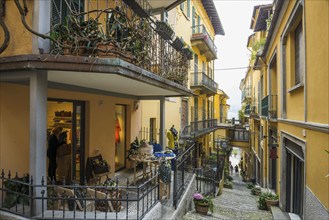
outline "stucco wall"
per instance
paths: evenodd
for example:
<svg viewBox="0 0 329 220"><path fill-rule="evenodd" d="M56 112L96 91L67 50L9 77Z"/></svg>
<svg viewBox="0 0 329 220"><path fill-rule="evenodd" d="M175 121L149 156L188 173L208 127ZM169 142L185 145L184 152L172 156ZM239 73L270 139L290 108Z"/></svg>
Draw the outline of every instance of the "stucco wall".
<svg viewBox="0 0 329 220"><path fill-rule="evenodd" d="M307 93L307 120L311 122L316 122L325 124L329 124L329 83L329 79L328 75L329 71L329 27L328 23L329 17L329 1L305 1L306 33L306 55L307 61L306 65Z"/></svg>

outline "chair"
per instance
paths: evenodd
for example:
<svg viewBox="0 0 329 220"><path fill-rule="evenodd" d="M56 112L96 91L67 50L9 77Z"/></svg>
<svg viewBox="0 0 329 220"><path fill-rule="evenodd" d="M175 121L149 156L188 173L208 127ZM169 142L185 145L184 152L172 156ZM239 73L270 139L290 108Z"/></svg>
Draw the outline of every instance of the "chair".
<svg viewBox="0 0 329 220"><path fill-rule="evenodd" d="M58 186L55 186L55 190L54 188L56 195L61 199L59 199L55 208L58 210L69 210L69 206L68 201L70 201L70 198L74 198L74 205L73 210L83 211L84 209L81 204L79 200L76 200L76 195L74 194L74 190ZM93 207L94 206L93 201L87 201L87 199L85 203L86 209L86 211L92 211ZM64 205L63 203L64 201Z"/></svg>
<svg viewBox="0 0 329 220"><path fill-rule="evenodd" d="M108 206L108 210L105 211L115 212L113 211L115 211L112 205L112 202L109 200L108 199L112 198L111 197L108 193L108 195L102 192L94 190L94 189L87 188L87 196L91 198L102 200L106 202L107 202ZM96 200L95 201L96 203Z"/></svg>

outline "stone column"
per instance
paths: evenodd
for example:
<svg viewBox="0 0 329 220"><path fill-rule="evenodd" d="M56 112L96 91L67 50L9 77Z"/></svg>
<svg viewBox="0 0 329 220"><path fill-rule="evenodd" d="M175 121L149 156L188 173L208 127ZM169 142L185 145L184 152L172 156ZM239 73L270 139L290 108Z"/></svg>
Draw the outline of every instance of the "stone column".
<svg viewBox="0 0 329 220"><path fill-rule="evenodd" d="M33 178L33 183L39 185L41 184L42 177L44 177L46 182L47 173L46 175L46 154L47 144L46 135L47 123L46 119L47 107L47 71L36 71L31 73L30 84L30 174ZM32 206L31 215L37 215L41 213L42 209L42 201L38 200L33 202ZM41 188L34 188L33 196L41 197ZM44 201L44 207L46 207L46 201Z"/></svg>

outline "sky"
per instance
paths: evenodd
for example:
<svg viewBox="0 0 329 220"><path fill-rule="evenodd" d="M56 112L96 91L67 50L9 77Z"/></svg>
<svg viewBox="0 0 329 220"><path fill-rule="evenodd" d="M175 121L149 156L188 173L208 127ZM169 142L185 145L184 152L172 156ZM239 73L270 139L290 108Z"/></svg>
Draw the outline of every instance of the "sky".
<svg viewBox="0 0 329 220"><path fill-rule="evenodd" d="M248 38L253 32L250 28L251 19L254 5L270 4L273 1L257 0L214 0L215 5L225 33L224 37L218 34L215 38L215 42L217 49L217 54L218 58L215 62L215 80L218 84L220 89L222 89L230 98L227 103L231 106L229 111L228 118L234 117L238 118L238 112L241 108L241 92L239 89L240 81L244 78L247 69L245 68L229 70L220 70L224 69L244 67L248 66L249 62L250 51L246 47Z"/></svg>

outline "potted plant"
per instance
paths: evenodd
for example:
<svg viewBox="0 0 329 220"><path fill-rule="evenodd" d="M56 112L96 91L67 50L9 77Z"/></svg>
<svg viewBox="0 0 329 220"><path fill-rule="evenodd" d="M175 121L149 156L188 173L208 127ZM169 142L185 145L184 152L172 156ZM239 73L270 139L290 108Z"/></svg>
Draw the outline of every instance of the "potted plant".
<svg viewBox="0 0 329 220"><path fill-rule="evenodd" d="M185 44L185 43L182 38L176 37L177 38L173 41L172 45L177 51L181 51Z"/></svg>
<svg viewBox="0 0 329 220"><path fill-rule="evenodd" d="M276 193L267 192L263 194L265 194L265 200L267 208L270 209L272 205L273 206L277 206L279 204L279 200L277 199L279 199L278 195L274 194Z"/></svg>
<svg viewBox="0 0 329 220"><path fill-rule="evenodd" d="M174 32L168 23L164 21L157 21L156 24L156 30L159 35L162 36L163 39L168 40L172 40L174 33Z"/></svg>
<svg viewBox="0 0 329 220"><path fill-rule="evenodd" d="M205 196L199 193L195 193L193 196L193 199L195 206L196 213L197 212L201 214L207 215L209 209L212 213L214 205L211 196Z"/></svg>
<svg viewBox="0 0 329 220"><path fill-rule="evenodd" d="M251 194L254 195L260 195L261 193L261 188L258 186L256 186L251 189Z"/></svg>

